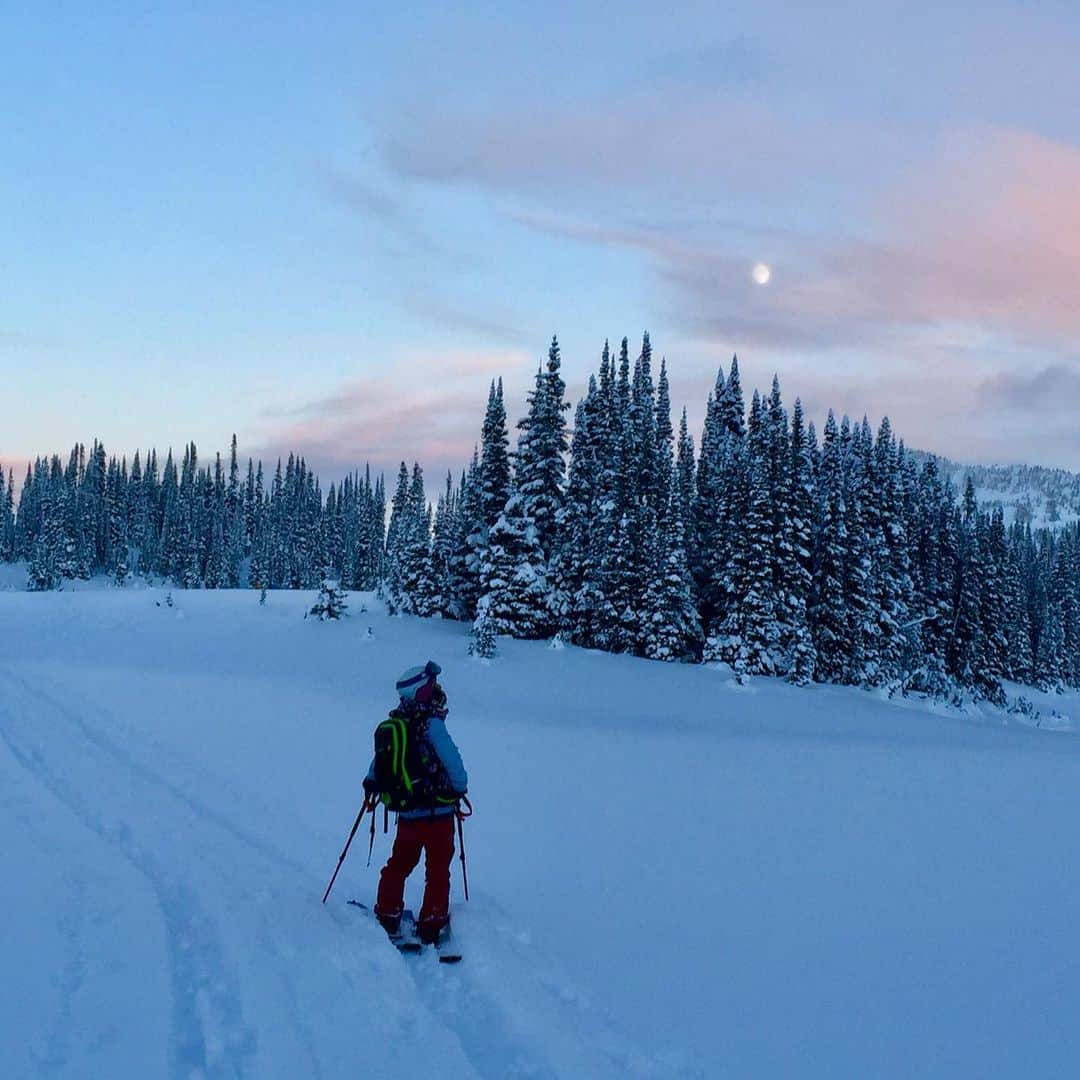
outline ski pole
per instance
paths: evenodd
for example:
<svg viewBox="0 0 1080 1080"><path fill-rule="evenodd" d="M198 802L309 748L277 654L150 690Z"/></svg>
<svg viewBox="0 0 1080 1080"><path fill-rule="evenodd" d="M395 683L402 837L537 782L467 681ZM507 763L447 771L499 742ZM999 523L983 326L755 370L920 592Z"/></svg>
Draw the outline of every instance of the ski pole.
<svg viewBox="0 0 1080 1080"><path fill-rule="evenodd" d="M335 870L322 899L322 903L325 904L338 874L347 854L352 841L357 831L364 814L368 810L369 804L366 795L365 799L350 832L346 843L337 863ZM372 814L374 817L374 810Z"/></svg>
<svg viewBox="0 0 1080 1080"><path fill-rule="evenodd" d="M376 827L376 817L375 808L373 804L371 813L370 830L369 849L366 866L370 868L375 839Z"/></svg>
<svg viewBox="0 0 1080 1080"><path fill-rule="evenodd" d="M472 806L467 797L462 796L462 800L468 808L468 813L460 811L460 805L456 815L460 855L465 900L469 901L469 893L467 873L466 855L463 834L463 819L471 815L473 811Z"/></svg>

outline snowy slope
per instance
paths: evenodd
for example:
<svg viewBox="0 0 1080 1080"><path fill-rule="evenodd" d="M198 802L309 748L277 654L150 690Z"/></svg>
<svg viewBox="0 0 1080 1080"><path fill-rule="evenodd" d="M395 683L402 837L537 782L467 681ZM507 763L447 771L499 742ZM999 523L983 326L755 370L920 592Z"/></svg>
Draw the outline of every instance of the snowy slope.
<svg viewBox="0 0 1080 1080"><path fill-rule="evenodd" d="M980 1076L1073 1076L1080 1046L1071 1015L1080 958L1075 912L1080 894L1080 744L1070 731L1038 730L986 709L963 716L835 687L794 688L762 679L738 688L721 669L669 666L539 643L508 642L490 665L466 659L464 626L357 613L344 626L304 623L305 594L273 594L261 609L254 593L174 593L175 608L160 606L162 591L0 594L0 838L8 859L0 948L9 977L0 982L0 1030L7 1077L265 1077ZM359 836L326 908L318 903L358 807L373 727L392 700L392 680L402 668L432 656L444 665L452 729L469 765L477 814L466 827L472 901L464 905L455 868L455 926L468 954L458 969L400 957L346 898L371 899L378 865L365 869L366 832ZM1080 722L1080 702L1056 697L1057 728ZM380 832L375 864L389 847Z"/></svg>
<svg viewBox="0 0 1080 1080"><path fill-rule="evenodd" d="M1030 523L1033 528L1058 528L1080 520L1080 475L1063 469L1029 465L995 465L961 464L945 458L937 458L941 475L949 478L958 493L962 493L968 476L972 479L978 502L990 508L998 507L1002 509L1006 526L1018 521ZM924 460L927 455L916 452L917 457Z"/></svg>

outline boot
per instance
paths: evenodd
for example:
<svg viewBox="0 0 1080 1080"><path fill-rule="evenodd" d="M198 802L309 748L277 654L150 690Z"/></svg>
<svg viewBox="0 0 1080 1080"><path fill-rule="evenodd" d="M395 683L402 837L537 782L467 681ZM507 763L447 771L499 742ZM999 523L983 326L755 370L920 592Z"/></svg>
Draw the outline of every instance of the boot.
<svg viewBox="0 0 1080 1080"><path fill-rule="evenodd" d="M394 915L387 915L376 913L377 920L391 938L399 937L401 917L401 913Z"/></svg>
<svg viewBox="0 0 1080 1080"><path fill-rule="evenodd" d="M424 920L417 924L417 934L421 942L426 945L436 945L449 927L449 918L437 918Z"/></svg>

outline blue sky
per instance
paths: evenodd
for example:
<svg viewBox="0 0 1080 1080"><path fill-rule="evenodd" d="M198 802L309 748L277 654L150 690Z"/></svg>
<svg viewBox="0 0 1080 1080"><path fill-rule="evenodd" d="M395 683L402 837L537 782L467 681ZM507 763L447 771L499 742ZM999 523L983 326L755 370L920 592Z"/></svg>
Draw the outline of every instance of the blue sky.
<svg viewBox="0 0 1080 1080"><path fill-rule="evenodd" d="M297 448L329 475L370 458L380 468L416 456L433 472L464 462L478 431L489 378L503 375L514 415L553 331L559 334L571 391L580 390L606 337L650 335L671 366L674 399L698 419L717 365L738 351L747 382L766 386L772 374L819 419L828 407L890 418L910 443L958 457L1080 466L1075 410L1080 401L1080 14L1073 4L761 4L681 4L673 15L652 4L262 5L94 5L5 8L0 53L0 211L4 236L0 321L0 459L18 460L99 436L116 452L195 441L204 453L225 448L234 430L244 450L272 455ZM767 287L749 277L757 260L774 270Z"/></svg>

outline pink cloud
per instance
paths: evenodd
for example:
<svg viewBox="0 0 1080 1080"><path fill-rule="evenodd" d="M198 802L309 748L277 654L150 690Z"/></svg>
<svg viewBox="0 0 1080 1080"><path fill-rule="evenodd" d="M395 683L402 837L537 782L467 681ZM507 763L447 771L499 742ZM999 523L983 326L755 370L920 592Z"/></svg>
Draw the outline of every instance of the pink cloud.
<svg viewBox="0 0 1080 1080"><path fill-rule="evenodd" d="M28 458L9 455L0 455L0 470L4 471L5 483L9 472L13 472L16 485L20 485L25 476L28 463Z"/></svg>
<svg viewBox="0 0 1080 1080"><path fill-rule="evenodd" d="M537 361L524 353L459 350L425 352L417 350L405 354L391 365L393 374L350 380L334 394L284 410L269 410L255 455L269 461L296 451L329 476L370 463L374 469L393 476L400 461L418 461L426 468L429 486L450 470L457 474L468 462L480 435L489 379L507 375L509 388L531 370ZM511 426L516 422L515 401L507 400Z"/></svg>
<svg viewBox="0 0 1080 1080"><path fill-rule="evenodd" d="M446 349L436 352L413 350L406 352L403 363L410 364L431 375L462 378L486 375L490 377L507 376L523 370L535 362L540 356L539 351L535 357L523 351L450 349Z"/></svg>
<svg viewBox="0 0 1080 1080"><path fill-rule="evenodd" d="M28 460L24 458L0 455L0 469L3 473L5 492L9 477L13 478L15 502L17 506L18 501L26 475Z"/></svg>
<svg viewBox="0 0 1080 1080"><path fill-rule="evenodd" d="M936 161L879 207L881 243L855 243L826 256L821 269L794 283L780 298L789 313L898 323L948 320L969 322L1035 341L1080 335L1080 307L1076 292L1080 266L1080 149L1025 132L989 131L953 140Z"/></svg>
<svg viewBox="0 0 1080 1080"><path fill-rule="evenodd" d="M663 226L629 225L534 211L518 213L515 218L526 226L581 243L630 249L645 255L668 292L678 324L730 347L765 346L788 350L890 344L897 352L914 348L909 332L937 324L969 324L1007 340L1070 346L1080 332L1080 310L1075 287L1080 271L1080 148L1027 132L985 129L946 138L930 156L922 155L865 213L852 206L848 240L720 223L717 228L694 231ZM760 250L775 269L771 285L761 289L751 282L749 250Z"/></svg>

